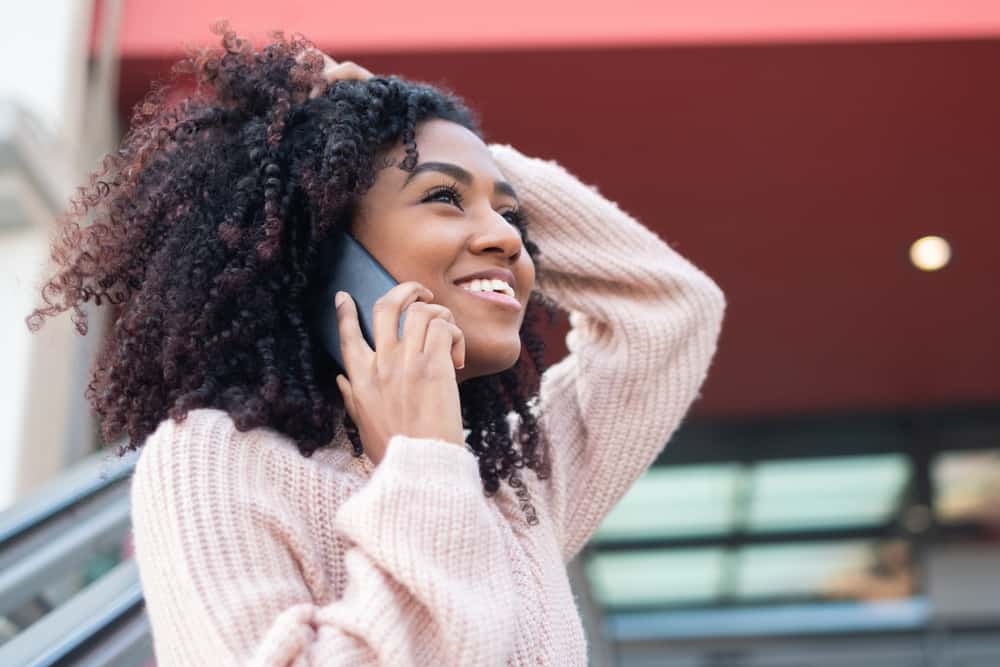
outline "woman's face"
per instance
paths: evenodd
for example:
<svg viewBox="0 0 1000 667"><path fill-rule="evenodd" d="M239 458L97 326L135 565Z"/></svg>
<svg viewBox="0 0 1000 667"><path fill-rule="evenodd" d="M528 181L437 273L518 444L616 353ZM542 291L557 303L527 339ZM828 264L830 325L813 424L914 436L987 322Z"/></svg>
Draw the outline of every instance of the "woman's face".
<svg viewBox="0 0 1000 667"><path fill-rule="evenodd" d="M436 118L417 125L415 136L419 157L414 176L396 167L406 156L402 140L385 154L392 165L378 171L375 183L361 199L351 233L399 282L418 281L434 293L433 302L449 308L466 339L466 366L455 372L459 381L500 372L513 366L519 358L521 342L518 334L535 280L534 264L523 245L522 238L510 215L520 204L495 163L485 143L464 126ZM502 269L511 272L510 284L521 307L516 309L468 291L458 284L470 274L489 269ZM447 190L450 185L459 193L460 202Z"/></svg>

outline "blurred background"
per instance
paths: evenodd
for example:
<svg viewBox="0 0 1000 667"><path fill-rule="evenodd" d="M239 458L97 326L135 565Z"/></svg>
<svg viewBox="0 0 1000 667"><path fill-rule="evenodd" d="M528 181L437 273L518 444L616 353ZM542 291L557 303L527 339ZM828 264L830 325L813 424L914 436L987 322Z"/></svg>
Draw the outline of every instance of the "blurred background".
<svg viewBox="0 0 1000 667"><path fill-rule="evenodd" d="M302 33L334 58L451 87L480 111L487 138L560 163L626 209L716 280L728 296L728 310L716 359L700 397L658 461L615 508L570 570L594 665L703 667L997 666L1000 660L1000 4L994 1L619 0L614 3L524 0L482 6L449 0L355 3L237 0L43 0L0 7L0 350L0 664L152 664L149 630L129 543L128 480L135 457L116 459L82 395L109 313L92 309L90 334L79 337L66 313L32 336L23 320L38 302L53 223L86 175L126 132L132 109L190 45L219 45L208 25L225 16L242 36L263 44L271 29ZM566 314L548 337L550 364L565 355Z"/></svg>

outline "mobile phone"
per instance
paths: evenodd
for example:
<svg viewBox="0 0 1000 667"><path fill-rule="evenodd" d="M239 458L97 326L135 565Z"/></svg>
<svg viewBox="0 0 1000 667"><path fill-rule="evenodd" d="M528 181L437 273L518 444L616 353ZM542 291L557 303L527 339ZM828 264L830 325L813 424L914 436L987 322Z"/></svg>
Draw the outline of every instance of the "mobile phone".
<svg viewBox="0 0 1000 667"><path fill-rule="evenodd" d="M322 242L319 250L320 274L321 283L316 302L313 306L313 325L327 351L346 375L346 368L341 352L339 330L334 299L338 291L347 292L354 300L363 337L374 351L373 307L376 301L399 283L348 231L340 230ZM405 308L400 315L396 338L402 338L406 312Z"/></svg>

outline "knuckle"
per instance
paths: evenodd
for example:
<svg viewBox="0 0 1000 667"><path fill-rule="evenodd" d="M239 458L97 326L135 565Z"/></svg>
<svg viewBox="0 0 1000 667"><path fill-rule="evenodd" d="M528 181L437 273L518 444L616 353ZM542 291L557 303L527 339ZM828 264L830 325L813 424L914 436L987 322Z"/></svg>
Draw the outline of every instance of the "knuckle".
<svg viewBox="0 0 1000 667"><path fill-rule="evenodd" d="M383 363L377 365L374 372L375 378L379 384L385 384L397 374L395 369L389 364Z"/></svg>
<svg viewBox="0 0 1000 667"><path fill-rule="evenodd" d="M413 283L405 282L397 285L381 296L379 300L390 301L400 301L406 298L413 289Z"/></svg>
<svg viewBox="0 0 1000 667"><path fill-rule="evenodd" d="M423 309L429 312L436 319L444 318L446 320L454 320L453 316L450 310L446 307L439 304L423 304Z"/></svg>
<svg viewBox="0 0 1000 667"><path fill-rule="evenodd" d="M450 336L461 331L458 327L445 319L437 318L431 321L430 326L435 328L440 332Z"/></svg>
<svg viewBox="0 0 1000 667"><path fill-rule="evenodd" d="M404 323L404 331L409 331L413 326L408 324L410 321L417 322L419 317L423 317L425 313L425 309L419 305L419 302L415 302L406 307L401 317L405 315L406 319L406 323Z"/></svg>
<svg viewBox="0 0 1000 667"><path fill-rule="evenodd" d="M407 384L419 383L427 379L427 365L422 359L412 363L408 363L404 368L402 374L404 379Z"/></svg>
<svg viewBox="0 0 1000 667"><path fill-rule="evenodd" d="M401 283L400 287L403 288L402 291L406 291L414 289L426 289L424 285L418 281L412 280Z"/></svg>
<svg viewBox="0 0 1000 667"><path fill-rule="evenodd" d="M436 316L430 323L430 324L439 328L443 328L450 329L456 326L448 317L444 316ZM439 311L436 315L443 315Z"/></svg>

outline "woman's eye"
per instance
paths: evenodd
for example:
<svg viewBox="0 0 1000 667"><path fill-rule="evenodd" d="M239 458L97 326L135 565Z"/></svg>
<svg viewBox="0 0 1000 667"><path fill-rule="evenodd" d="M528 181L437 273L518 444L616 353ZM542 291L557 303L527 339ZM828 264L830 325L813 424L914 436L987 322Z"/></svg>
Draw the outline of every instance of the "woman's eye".
<svg viewBox="0 0 1000 667"><path fill-rule="evenodd" d="M444 199L453 200L454 196L451 192L445 191L441 191L431 195L429 198L431 200L440 200Z"/></svg>
<svg viewBox="0 0 1000 667"><path fill-rule="evenodd" d="M442 188L427 195L424 201L443 201L452 200L461 209L462 200L461 195L453 188Z"/></svg>
<svg viewBox="0 0 1000 667"><path fill-rule="evenodd" d="M513 210L503 213L504 217L514 226L522 230L525 226L525 215L519 210Z"/></svg>
<svg viewBox="0 0 1000 667"><path fill-rule="evenodd" d="M454 203L460 210L463 210L463 198L460 192L453 186L447 186L435 190L427 194L422 200L422 202L439 202L446 203L450 201ZM526 221L523 213L520 209L516 209L500 214L512 225L523 230Z"/></svg>

